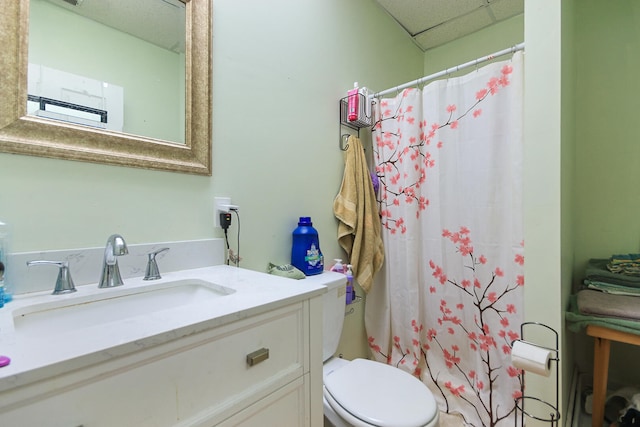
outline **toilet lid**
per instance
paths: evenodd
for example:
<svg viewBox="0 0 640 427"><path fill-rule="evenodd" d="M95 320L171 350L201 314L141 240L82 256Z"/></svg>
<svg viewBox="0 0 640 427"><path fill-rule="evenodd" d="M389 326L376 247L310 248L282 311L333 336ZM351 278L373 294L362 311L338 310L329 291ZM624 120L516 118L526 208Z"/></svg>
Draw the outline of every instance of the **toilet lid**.
<svg viewBox="0 0 640 427"><path fill-rule="evenodd" d="M344 366L333 371L326 376L324 382L325 388L331 395L344 409L357 418L372 425L382 427L415 427L427 425L436 415L438 409L434 397L425 385L411 374L389 365L364 359L355 359Z"/></svg>

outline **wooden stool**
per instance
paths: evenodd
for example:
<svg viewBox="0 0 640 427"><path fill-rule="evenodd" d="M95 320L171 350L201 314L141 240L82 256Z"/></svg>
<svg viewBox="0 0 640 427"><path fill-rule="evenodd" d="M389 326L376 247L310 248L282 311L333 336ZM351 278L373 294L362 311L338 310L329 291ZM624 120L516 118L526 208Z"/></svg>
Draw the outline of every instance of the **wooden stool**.
<svg viewBox="0 0 640 427"><path fill-rule="evenodd" d="M586 329L586 334L595 338L594 347L593 393L592 427L602 427L603 423L608 377L608 370L610 354L610 342L615 341L635 345L640 345L640 335L633 334L590 324Z"/></svg>

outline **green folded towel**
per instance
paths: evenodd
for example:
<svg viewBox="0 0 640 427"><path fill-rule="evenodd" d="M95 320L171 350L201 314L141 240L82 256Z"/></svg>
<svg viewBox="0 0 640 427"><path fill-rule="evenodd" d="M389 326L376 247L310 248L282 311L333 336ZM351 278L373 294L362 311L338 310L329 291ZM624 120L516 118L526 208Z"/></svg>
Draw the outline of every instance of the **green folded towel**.
<svg viewBox="0 0 640 427"><path fill-rule="evenodd" d="M304 279L305 277L304 273L292 265L290 264L280 265L276 265L272 263L268 264L267 272L270 274L293 279Z"/></svg>
<svg viewBox="0 0 640 427"><path fill-rule="evenodd" d="M640 254L635 254L629 253L631 254L615 254L610 257L610 262L615 264L616 263L632 262L636 262L640 261Z"/></svg>
<svg viewBox="0 0 640 427"><path fill-rule="evenodd" d="M626 286L640 287L640 276L626 274L616 273L609 270L607 264L609 259L590 259L586 268L585 273L586 279Z"/></svg>

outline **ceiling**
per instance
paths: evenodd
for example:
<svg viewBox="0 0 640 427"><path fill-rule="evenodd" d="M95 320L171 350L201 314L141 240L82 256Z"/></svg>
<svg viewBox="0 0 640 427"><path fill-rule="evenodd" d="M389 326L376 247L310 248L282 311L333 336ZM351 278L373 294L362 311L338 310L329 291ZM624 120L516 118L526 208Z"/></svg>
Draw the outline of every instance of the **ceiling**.
<svg viewBox="0 0 640 427"><path fill-rule="evenodd" d="M524 13L524 0L376 0L387 12L412 38L423 52L517 15ZM181 0L111 0L107 3L103 0L48 0L60 6L163 47L176 52L184 52L184 5ZM176 19L176 12L183 14ZM174 25L177 21L183 25Z"/></svg>
<svg viewBox="0 0 640 427"><path fill-rule="evenodd" d="M112 0L108 1L100 0L48 0L52 3L90 19L177 53L183 53L185 48L185 4L180 0Z"/></svg>
<svg viewBox="0 0 640 427"><path fill-rule="evenodd" d="M376 0L404 29L413 39L416 44L424 51L428 50L515 16L524 13L524 0Z"/></svg>

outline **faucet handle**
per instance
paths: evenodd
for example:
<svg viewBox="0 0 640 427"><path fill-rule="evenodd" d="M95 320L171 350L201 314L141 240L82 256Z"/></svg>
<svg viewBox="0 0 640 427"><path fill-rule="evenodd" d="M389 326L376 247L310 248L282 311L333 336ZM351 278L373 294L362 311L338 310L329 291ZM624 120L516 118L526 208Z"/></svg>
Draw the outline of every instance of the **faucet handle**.
<svg viewBox="0 0 640 427"><path fill-rule="evenodd" d="M29 267L33 265L55 265L59 267L59 271L54 290L51 294L55 295L76 292L76 289L70 273L68 261L57 261L37 260L32 261L28 261L27 266Z"/></svg>
<svg viewBox="0 0 640 427"><path fill-rule="evenodd" d="M168 250L171 248L165 247L152 252L148 253L148 261L145 274L143 280L156 280L161 278L158 266L156 260L156 255Z"/></svg>

